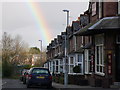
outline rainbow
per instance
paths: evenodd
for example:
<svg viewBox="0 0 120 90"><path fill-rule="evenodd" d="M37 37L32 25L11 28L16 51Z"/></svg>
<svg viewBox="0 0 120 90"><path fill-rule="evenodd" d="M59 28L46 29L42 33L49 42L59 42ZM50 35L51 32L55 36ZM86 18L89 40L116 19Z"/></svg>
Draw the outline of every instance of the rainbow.
<svg viewBox="0 0 120 90"><path fill-rule="evenodd" d="M47 44L51 41L52 37L51 32L50 34L50 29L47 23L46 22L45 17L41 14L43 14L41 9L37 2L33 2L32 0L28 0L27 4L29 9L30 9L31 12L33 17L35 20L37 27L38 28L40 32L40 37L41 35L40 40L42 37L43 42L46 44Z"/></svg>

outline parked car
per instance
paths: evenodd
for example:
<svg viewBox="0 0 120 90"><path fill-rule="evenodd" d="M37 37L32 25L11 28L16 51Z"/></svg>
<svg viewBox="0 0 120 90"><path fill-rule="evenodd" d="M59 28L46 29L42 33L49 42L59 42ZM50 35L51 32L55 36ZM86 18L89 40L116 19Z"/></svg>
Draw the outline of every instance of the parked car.
<svg viewBox="0 0 120 90"><path fill-rule="evenodd" d="M23 75L23 84L26 84L26 78L29 70L26 70Z"/></svg>
<svg viewBox="0 0 120 90"><path fill-rule="evenodd" d="M38 67L34 67L30 69L27 75L26 80L26 84L27 88L28 88L33 85L46 86L48 87L46 88L51 88L52 86L52 77L48 69L46 68Z"/></svg>
<svg viewBox="0 0 120 90"><path fill-rule="evenodd" d="M30 70L28 69L24 69L21 71L20 80L23 81L24 75L25 74L27 70Z"/></svg>

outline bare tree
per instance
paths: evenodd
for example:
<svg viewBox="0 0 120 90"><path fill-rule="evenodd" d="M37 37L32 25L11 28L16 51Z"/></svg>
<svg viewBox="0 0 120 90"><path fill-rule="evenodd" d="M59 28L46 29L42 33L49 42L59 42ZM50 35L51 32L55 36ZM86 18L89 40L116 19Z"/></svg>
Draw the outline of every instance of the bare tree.
<svg viewBox="0 0 120 90"><path fill-rule="evenodd" d="M1 44L2 42L2 60L7 60L7 62L10 58L11 57L7 57L10 56L12 55L11 50L12 52L12 46L13 40L10 35L8 35L5 31L4 34L3 33Z"/></svg>
<svg viewBox="0 0 120 90"><path fill-rule="evenodd" d="M18 35L14 38L12 38L9 34L8 35L5 31L2 37L2 58L3 60L7 60L9 62L13 64L18 64L24 62L25 57L26 59L27 48L28 48L26 43L23 41L22 40L20 36Z"/></svg>

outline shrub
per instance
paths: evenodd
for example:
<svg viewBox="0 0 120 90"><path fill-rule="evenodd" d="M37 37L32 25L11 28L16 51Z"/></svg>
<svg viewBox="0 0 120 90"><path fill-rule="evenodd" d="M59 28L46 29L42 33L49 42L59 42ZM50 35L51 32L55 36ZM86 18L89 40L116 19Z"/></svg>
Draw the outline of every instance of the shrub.
<svg viewBox="0 0 120 90"><path fill-rule="evenodd" d="M76 73L80 73L81 71L81 70L80 66L76 66L73 68L73 72Z"/></svg>

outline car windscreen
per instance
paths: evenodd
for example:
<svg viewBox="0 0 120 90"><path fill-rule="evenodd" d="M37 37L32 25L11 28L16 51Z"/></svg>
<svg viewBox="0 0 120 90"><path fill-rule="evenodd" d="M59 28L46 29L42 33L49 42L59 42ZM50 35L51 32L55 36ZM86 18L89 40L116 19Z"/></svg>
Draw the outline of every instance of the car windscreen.
<svg viewBox="0 0 120 90"><path fill-rule="evenodd" d="M37 68L39 69L35 68L37 69L33 69L32 74L49 74L49 71L46 69L41 69Z"/></svg>

